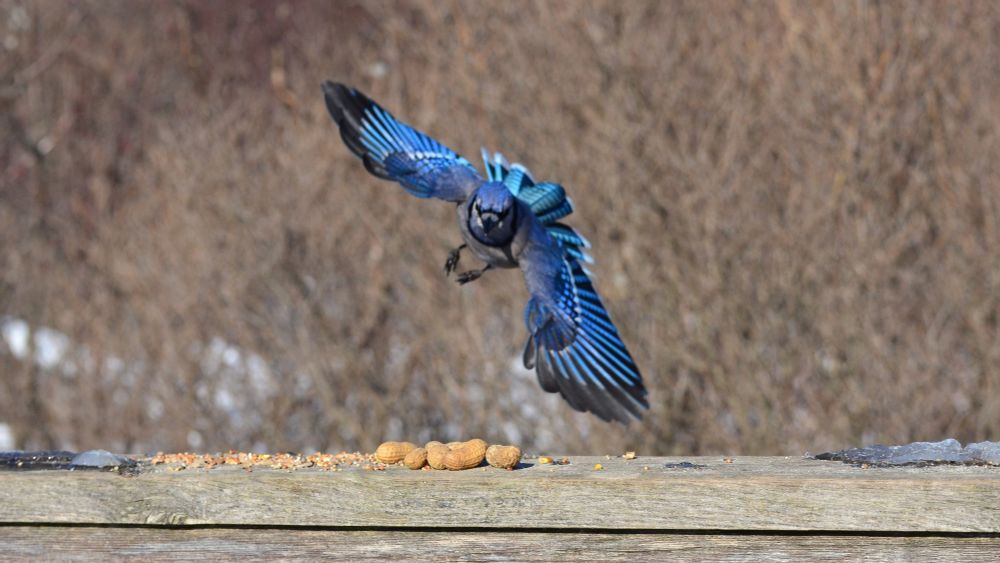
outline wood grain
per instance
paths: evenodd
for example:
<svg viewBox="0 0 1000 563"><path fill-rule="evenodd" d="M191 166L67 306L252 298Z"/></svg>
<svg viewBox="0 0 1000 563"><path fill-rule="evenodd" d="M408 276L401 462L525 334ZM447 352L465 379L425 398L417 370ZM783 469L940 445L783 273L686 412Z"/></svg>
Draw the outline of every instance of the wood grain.
<svg viewBox="0 0 1000 563"><path fill-rule="evenodd" d="M521 470L413 471L397 466L381 472L350 468L334 473L310 469L291 472L257 469L251 473L235 467L175 472L158 467L134 477L88 472L0 472L0 523L40 523L298 526L640 530L789 530L919 532L1000 532L1000 468L948 466L868 469L806 459L746 457L725 464L721 458L641 458L629 461L599 457L573 457L570 466L534 465ZM703 469L667 469L663 464L685 461L705 465ZM594 463L602 463L604 470L594 471Z"/></svg>
<svg viewBox="0 0 1000 563"><path fill-rule="evenodd" d="M995 561L1000 549L1000 538L819 536L562 533L428 532L291 530L120 528L0 527L0 552L4 560L129 559L172 561L235 559L329 559L346 560L398 558L402 559L491 561L506 560L533 561L619 560L724 561L917 561L940 560L971 562L976 561Z"/></svg>

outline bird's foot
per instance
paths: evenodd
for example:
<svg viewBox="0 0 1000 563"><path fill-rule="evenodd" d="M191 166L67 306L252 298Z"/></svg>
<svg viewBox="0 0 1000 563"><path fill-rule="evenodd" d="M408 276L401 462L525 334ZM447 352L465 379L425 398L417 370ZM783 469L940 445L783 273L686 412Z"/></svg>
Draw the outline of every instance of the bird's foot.
<svg viewBox="0 0 1000 563"><path fill-rule="evenodd" d="M462 245L450 251L444 267L445 275L448 276L455 271L460 260L460 251L465 248L467 244L462 244Z"/></svg>
<svg viewBox="0 0 1000 563"><path fill-rule="evenodd" d="M487 266L479 270L473 270L460 273L455 280L461 285L477 280L480 277L487 271L491 268L488 264Z"/></svg>

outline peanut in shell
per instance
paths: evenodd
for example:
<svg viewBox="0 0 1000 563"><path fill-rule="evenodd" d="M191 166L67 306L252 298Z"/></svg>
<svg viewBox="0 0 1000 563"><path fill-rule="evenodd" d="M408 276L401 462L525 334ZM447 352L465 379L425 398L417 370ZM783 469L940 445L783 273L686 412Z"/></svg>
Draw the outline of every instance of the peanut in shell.
<svg viewBox="0 0 1000 563"><path fill-rule="evenodd" d="M403 461L405 466L413 470L421 469L427 463L427 450L421 447L417 447L412 450L405 456Z"/></svg>
<svg viewBox="0 0 1000 563"><path fill-rule="evenodd" d="M437 444L427 448L427 463L434 469L442 470L446 468L444 461L445 457L450 451L447 445L441 444Z"/></svg>
<svg viewBox="0 0 1000 563"><path fill-rule="evenodd" d="M479 466L485 458L487 448L487 444L484 440L478 439L474 439L463 443L458 446L451 449L446 455L444 459L444 464L447 469L452 470L461 470L473 468Z"/></svg>
<svg viewBox="0 0 1000 563"><path fill-rule="evenodd" d="M415 444L408 442L398 442L391 441L382 443L376 450L375 457L379 462L387 464L394 464L404 459L406 455L416 448Z"/></svg>
<svg viewBox="0 0 1000 563"><path fill-rule="evenodd" d="M504 469L512 469L519 463L521 456L521 452L519 448L515 446L491 445L486 451L486 460L491 466Z"/></svg>

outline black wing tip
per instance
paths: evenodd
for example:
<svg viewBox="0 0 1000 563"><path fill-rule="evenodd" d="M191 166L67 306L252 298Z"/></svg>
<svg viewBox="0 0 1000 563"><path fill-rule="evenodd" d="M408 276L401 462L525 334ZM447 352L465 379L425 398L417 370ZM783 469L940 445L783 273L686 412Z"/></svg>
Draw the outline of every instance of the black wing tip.
<svg viewBox="0 0 1000 563"><path fill-rule="evenodd" d="M336 92L342 90L346 90L350 92L351 88L340 82L335 82L331 80L325 80L321 83L321 87L325 95L330 96L334 96Z"/></svg>
<svg viewBox="0 0 1000 563"><path fill-rule="evenodd" d="M321 85L327 109L339 129L342 140L352 153L361 158L366 169L375 176L385 179L392 179L382 163L373 159L361 141L361 130L365 111L369 108L378 106L372 100L359 91L342 83L326 80Z"/></svg>
<svg viewBox="0 0 1000 563"><path fill-rule="evenodd" d="M360 127L363 108L358 103L355 97L357 90L339 82L333 82L328 80L323 83L323 98L326 102L326 110L342 130L346 124L356 128Z"/></svg>
<svg viewBox="0 0 1000 563"><path fill-rule="evenodd" d="M323 82L321 86L328 111L335 122L339 125L344 118L346 103L350 98L351 89L345 85L327 80Z"/></svg>
<svg viewBox="0 0 1000 563"><path fill-rule="evenodd" d="M363 156L365 151L360 141L363 114L363 110L354 98L354 91L350 88L343 84L325 80L322 85L326 107L331 117L338 127L343 141L348 148L358 156Z"/></svg>
<svg viewBox="0 0 1000 563"><path fill-rule="evenodd" d="M589 412L606 422L617 422L627 426L634 421L642 421L645 410L649 410L648 392L641 381L635 384L603 389L579 384L570 377L564 377L550 361L547 354L536 354L532 359L540 385L545 392L559 393L571 408L579 412ZM526 362L525 367L531 369Z"/></svg>
<svg viewBox="0 0 1000 563"><path fill-rule="evenodd" d="M585 412L590 412L606 422L616 422L627 426L634 421L641 422L644 416L644 411L650 407L645 400L634 402L626 398L615 396L605 391L594 390L591 394L591 399L584 409L576 409Z"/></svg>
<svg viewBox="0 0 1000 563"><path fill-rule="evenodd" d="M645 412L649 410L649 404L645 397L647 394L645 388L640 385L637 389L630 389L626 390L627 396L621 396L621 392L612 394L608 393L610 401L620 407L616 412L619 415L615 417L614 421L619 422L627 426L634 421L642 422Z"/></svg>
<svg viewBox="0 0 1000 563"><path fill-rule="evenodd" d="M344 117L357 118L353 120L359 124L365 110L376 105L374 101L359 90L342 83L326 80L321 85L328 110L335 121L340 122Z"/></svg>
<svg viewBox="0 0 1000 563"><path fill-rule="evenodd" d="M539 370L539 383L544 391L552 393L559 393L572 409L579 412L588 412L596 416L605 422L617 422L627 426L632 422L636 421L641 422L644 416L644 411L648 411L650 406L646 397L647 393L644 387L638 391L628 390L628 397L614 395L597 389L589 390L569 383L561 385L557 382L565 381L557 375L548 374L542 375ZM539 362L535 369L540 369L543 364Z"/></svg>

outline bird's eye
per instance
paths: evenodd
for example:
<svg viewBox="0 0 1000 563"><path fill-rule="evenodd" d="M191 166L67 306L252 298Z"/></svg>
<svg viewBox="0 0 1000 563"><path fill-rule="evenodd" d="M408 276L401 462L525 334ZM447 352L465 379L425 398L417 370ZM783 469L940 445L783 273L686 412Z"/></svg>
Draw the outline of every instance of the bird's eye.
<svg viewBox="0 0 1000 563"><path fill-rule="evenodd" d="M501 220L507 216L510 210L510 207L508 207L504 209L499 213L499 217Z"/></svg>

